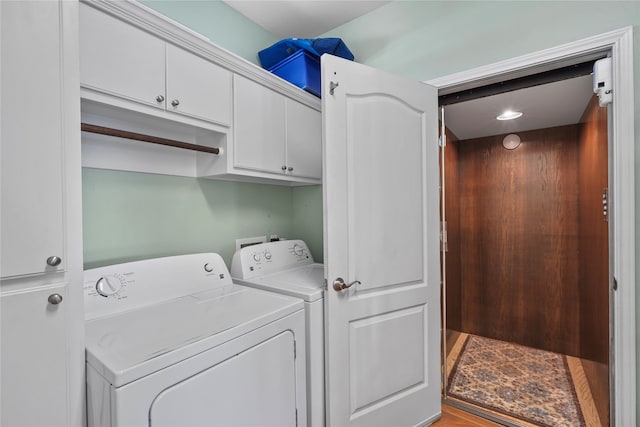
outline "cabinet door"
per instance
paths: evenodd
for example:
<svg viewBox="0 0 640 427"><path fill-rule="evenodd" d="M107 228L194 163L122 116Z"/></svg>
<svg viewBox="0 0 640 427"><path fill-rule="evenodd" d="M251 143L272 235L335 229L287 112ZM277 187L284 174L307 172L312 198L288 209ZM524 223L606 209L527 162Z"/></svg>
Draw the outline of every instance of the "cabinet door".
<svg viewBox="0 0 640 427"><path fill-rule="evenodd" d="M66 387L67 375L67 333L66 284L0 295L0 340L2 351L0 376L2 380L0 393L2 410L0 420L0 426L67 426L67 391ZM49 296L59 294L64 300L55 306L48 301Z"/></svg>
<svg viewBox="0 0 640 427"><path fill-rule="evenodd" d="M172 45L167 45L167 71L166 75L167 99L166 103L168 110L190 115L209 121L225 125L231 125L232 91L232 76L231 72L196 55Z"/></svg>
<svg viewBox="0 0 640 427"><path fill-rule="evenodd" d="M286 152L286 162L288 173L295 176L320 179L322 170L321 113L313 109L295 101L287 99L286 106L286 135L287 139Z"/></svg>
<svg viewBox="0 0 640 427"><path fill-rule="evenodd" d="M282 167L286 170L285 155L285 97L241 76L234 75L234 167L283 174Z"/></svg>
<svg viewBox="0 0 640 427"><path fill-rule="evenodd" d="M1 136L0 140L1 160L1 274L3 278L35 274L64 269L65 263L55 266L48 266L45 259L55 255L65 261L63 213L63 138L61 101L62 97L61 80L62 76L61 45L59 34L60 10L57 2L3 2L1 6L1 44L2 57L1 80Z"/></svg>
<svg viewBox="0 0 640 427"><path fill-rule="evenodd" d="M97 10L86 4L80 4L80 74L81 86L150 105L165 108L165 42L137 28Z"/></svg>

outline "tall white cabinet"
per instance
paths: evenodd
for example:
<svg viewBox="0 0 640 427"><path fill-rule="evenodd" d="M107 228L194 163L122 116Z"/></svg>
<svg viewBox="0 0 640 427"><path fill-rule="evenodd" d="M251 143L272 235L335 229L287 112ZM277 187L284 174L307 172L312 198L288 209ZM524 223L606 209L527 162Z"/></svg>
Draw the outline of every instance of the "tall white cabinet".
<svg viewBox="0 0 640 427"><path fill-rule="evenodd" d="M25 2L2 1L0 5L1 32L0 141L1 178L0 231L1 248L0 255L0 424L8 426L55 426L82 424L84 345L83 347L81 200L77 3L73 1Z"/></svg>

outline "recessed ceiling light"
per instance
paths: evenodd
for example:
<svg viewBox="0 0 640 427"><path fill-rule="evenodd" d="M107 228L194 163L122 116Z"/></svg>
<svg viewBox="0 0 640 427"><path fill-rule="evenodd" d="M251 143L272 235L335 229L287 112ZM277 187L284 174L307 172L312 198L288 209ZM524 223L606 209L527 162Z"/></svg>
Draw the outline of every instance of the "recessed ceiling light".
<svg viewBox="0 0 640 427"><path fill-rule="evenodd" d="M522 112L507 110L495 118L498 120L510 120L518 118L522 116L523 114Z"/></svg>

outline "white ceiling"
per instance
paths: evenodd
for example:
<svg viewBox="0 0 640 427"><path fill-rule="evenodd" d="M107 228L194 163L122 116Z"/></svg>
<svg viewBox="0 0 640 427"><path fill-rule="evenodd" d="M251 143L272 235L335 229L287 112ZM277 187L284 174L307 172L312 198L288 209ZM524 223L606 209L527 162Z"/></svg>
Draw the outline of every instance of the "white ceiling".
<svg viewBox="0 0 640 427"><path fill-rule="evenodd" d="M468 139L573 124L578 123L587 105L593 94L592 87L592 77L588 75L575 78L527 88L492 96L450 105L445 107L445 124L459 139ZM523 112L523 116L513 120L499 121L495 118L506 109Z"/></svg>
<svg viewBox="0 0 640 427"><path fill-rule="evenodd" d="M592 95L591 76L584 76L578 78L542 85L448 106L445 109L445 122L460 140L578 123ZM391 1L375 0L228 0L224 2L270 32L281 38L297 37L302 38L315 38L339 26L386 4ZM508 107L525 113L522 117L511 121L498 121L494 118Z"/></svg>
<svg viewBox="0 0 640 427"><path fill-rule="evenodd" d="M375 0L344 0L340 1L330 0L226 0L225 3L270 32L281 38L315 38L339 26L386 4L391 1Z"/></svg>

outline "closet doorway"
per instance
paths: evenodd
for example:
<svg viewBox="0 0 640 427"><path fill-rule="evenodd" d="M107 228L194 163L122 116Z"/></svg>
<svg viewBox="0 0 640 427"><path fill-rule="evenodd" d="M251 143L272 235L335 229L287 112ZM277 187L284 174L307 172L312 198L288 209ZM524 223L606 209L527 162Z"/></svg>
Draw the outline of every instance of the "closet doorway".
<svg viewBox="0 0 640 427"><path fill-rule="evenodd" d="M594 426L609 425L609 277L608 154L607 107L600 107L592 88L592 60L482 88L441 97L447 136L443 160L445 201L446 243L443 256L446 274L446 384L445 395L450 402L513 425ZM507 110L523 116L510 120L496 118Z"/></svg>
<svg viewBox="0 0 640 427"><path fill-rule="evenodd" d="M635 167L635 150L633 82L633 35L632 28L628 27L485 66L427 81L431 85L438 87L440 96L471 89L594 59L593 55L603 54L612 58L613 66L613 102L608 115L609 138L608 142L609 188L609 246L613 257L609 265L609 276L611 292L610 321L611 350L610 357L612 376L616 379L610 383L611 389L610 425L636 425L636 346L635 323L636 310L635 281L635 193L634 185ZM446 302L446 283L443 288L443 297ZM447 281L444 270L443 281Z"/></svg>

